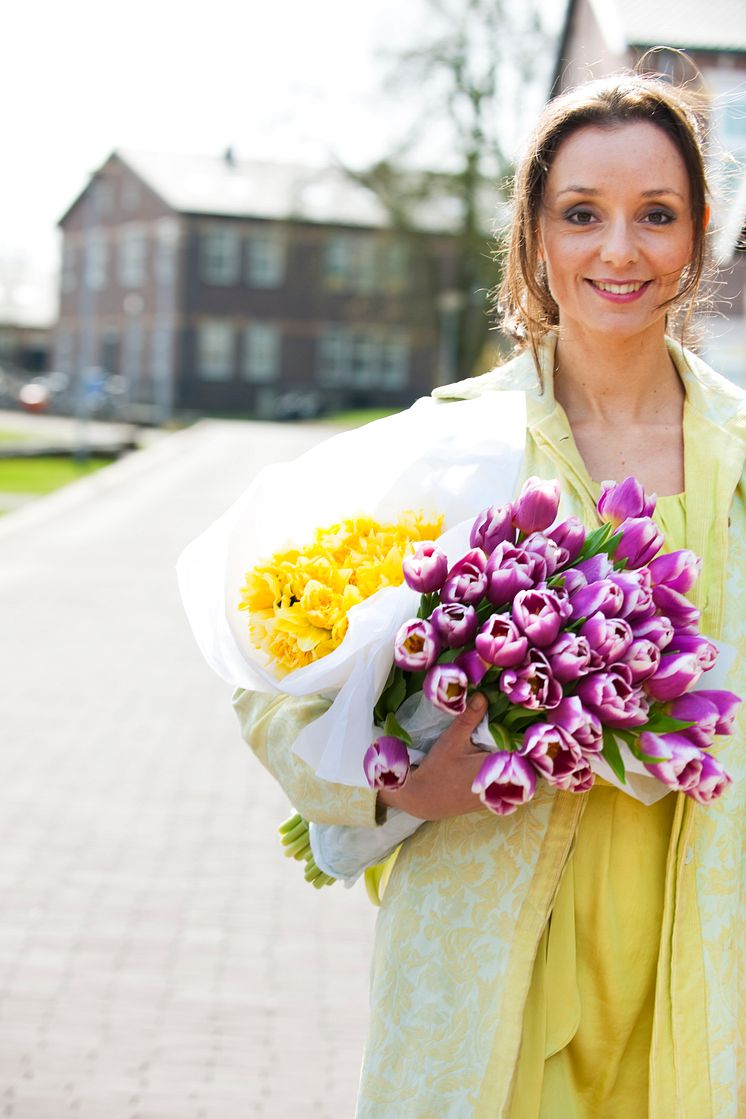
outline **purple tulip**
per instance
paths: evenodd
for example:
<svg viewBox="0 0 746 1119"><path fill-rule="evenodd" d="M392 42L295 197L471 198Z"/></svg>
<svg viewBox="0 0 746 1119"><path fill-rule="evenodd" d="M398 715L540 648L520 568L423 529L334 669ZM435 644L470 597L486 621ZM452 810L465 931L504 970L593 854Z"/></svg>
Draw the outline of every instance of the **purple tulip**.
<svg viewBox="0 0 746 1119"><path fill-rule="evenodd" d="M649 572L647 568L637 570L614 572L608 578L619 587L623 595L623 604L619 615L631 622L634 618L651 616L654 612L653 596Z"/></svg>
<svg viewBox="0 0 746 1119"><path fill-rule="evenodd" d="M518 592L513 600L512 617L519 629L532 644L542 647L554 643L563 624L570 615L570 606L568 598L564 593L545 589L536 589L532 588Z"/></svg>
<svg viewBox="0 0 746 1119"><path fill-rule="evenodd" d="M582 757L578 767L572 775L570 779L569 790L574 793L581 793L589 791L593 787L595 780L595 776L587 757Z"/></svg>
<svg viewBox="0 0 746 1119"><path fill-rule="evenodd" d="M452 663L464 671L468 679L470 685L475 687L479 685L490 666L487 662L482 659L476 650L469 650L461 653Z"/></svg>
<svg viewBox="0 0 746 1119"><path fill-rule="evenodd" d="M547 532L547 535L553 539L560 549L560 567L575 560L584 545L586 537L586 530L578 518L571 516Z"/></svg>
<svg viewBox="0 0 746 1119"><path fill-rule="evenodd" d="M700 617L700 611L694 606L680 593L665 585L654 586L652 593L653 601L660 612L668 617L677 630L696 632Z"/></svg>
<svg viewBox="0 0 746 1119"><path fill-rule="evenodd" d="M492 506L482 511L474 521L470 534L470 544L472 548L479 548L489 556L500 543L507 541L513 544L515 535L512 520L513 509L510 504L499 506Z"/></svg>
<svg viewBox="0 0 746 1119"><path fill-rule="evenodd" d="M534 723L526 729L519 753L528 759L536 770L551 784L561 789L566 789L570 787L573 775L583 761L583 757L578 744L569 733L560 726L548 723Z"/></svg>
<svg viewBox="0 0 746 1119"><path fill-rule="evenodd" d="M424 695L435 707L447 713L455 715L462 714L465 709L469 684L469 680L465 671L457 665L452 664L437 664L430 668L424 679L422 689Z"/></svg>
<svg viewBox="0 0 746 1119"><path fill-rule="evenodd" d="M615 562L627 559L627 567L633 569L641 567L649 563L661 548L664 540L663 534L653 520L648 517L628 518L618 527L621 537L614 554Z"/></svg>
<svg viewBox="0 0 746 1119"><path fill-rule="evenodd" d="M402 567L406 583L413 589L421 594L427 594L439 591L446 577L448 566L447 556L434 543L425 542L418 545L413 555L405 557L402 563Z"/></svg>
<svg viewBox="0 0 746 1119"><path fill-rule="evenodd" d="M472 785L472 790L487 808L501 816L509 815L532 798L535 792L536 782L536 772L528 761L515 752L500 751L489 755L482 765Z"/></svg>
<svg viewBox="0 0 746 1119"><path fill-rule="evenodd" d="M739 696L729 691L721 690L704 690L697 690L696 695L706 699L713 703L718 708L719 718L715 730L716 735L730 735L733 731L738 707L742 701Z"/></svg>
<svg viewBox="0 0 746 1119"><path fill-rule="evenodd" d="M487 597L494 605L499 606L511 601L519 590L527 589L545 578L545 565L541 557L534 553L527 552L522 548L505 542L497 547L489 559L486 570L487 578Z"/></svg>
<svg viewBox="0 0 746 1119"><path fill-rule="evenodd" d="M500 688L513 704L523 706L530 710L552 709L557 706L562 698L562 689L560 684L553 676L547 659L538 649L530 648L523 663L505 670L500 677L499 684Z"/></svg>
<svg viewBox="0 0 746 1119"><path fill-rule="evenodd" d="M706 805L710 803L721 796L732 782L732 778L717 759L706 753L701 760L702 767L700 776L697 784L685 790L686 794L699 803Z"/></svg>
<svg viewBox="0 0 746 1119"><path fill-rule="evenodd" d="M422 619L412 619L402 625L395 638L393 657L395 663L399 668L412 672L424 671L433 665L441 650L440 642L430 621Z"/></svg>
<svg viewBox="0 0 746 1119"><path fill-rule="evenodd" d="M668 702L692 690L702 676L702 668L694 653L676 654L662 654L659 668L645 683L645 689L653 699L663 702Z"/></svg>
<svg viewBox="0 0 746 1119"><path fill-rule="evenodd" d="M564 581L563 588L569 595L572 595L582 588L588 585L588 581L584 574L577 568L569 568L561 572L561 576Z"/></svg>
<svg viewBox="0 0 746 1119"><path fill-rule="evenodd" d="M692 692L675 699L668 707L668 712L673 718L692 723L690 727L679 732L701 749L708 749L712 745L720 717L717 706L711 701L697 692Z"/></svg>
<svg viewBox="0 0 746 1119"><path fill-rule="evenodd" d="M473 640L478 626L476 610L473 606L460 603L445 603L436 607L431 616L430 620L437 636L444 645L451 648L460 648Z"/></svg>
<svg viewBox="0 0 746 1119"><path fill-rule="evenodd" d="M605 671L594 673L580 679L577 688L577 695L583 704L597 714L603 724L615 728L630 728L643 725L648 719L649 707L646 699L640 689L633 686L630 671L622 664L617 664Z"/></svg>
<svg viewBox="0 0 746 1119"><path fill-rule="evenodd" d="M551 722L563 728L578 744L583 751L590 753L597 753L602 749L603 743L602 735L603 731L602 725L597 715L584 707L578 696L570 696L562 699L558 706L551 711Z"/></svg>
<svg viewBox="0 0 746 1119"><path fill-rule="evenodd" d="M487 557L481 549L475 548L469 551L457 561L449 571L441 589L441 601L446 602L457 602L469 605L476 603L484 596L487 588L487 578L485 571L487 564Z"/></svg>
<svg viewBox="0 0 746 1119"><path fill-rule="evenodd" d="M599 612L608 617L616 616L623 605L624 598L621 589L614 583L606 579L602 579L579 589L570 596L572 618L576 620L582 617L588 618Z"/></svg>
<svg viewBox="0 0 746 1119"><path fill-rule="evenodd" d="M577 679L590 670L591 660L591 652L589 644L586 638L579 634L568 632L559 633L557 640L544 650L553 675L562 685Z"/></svg>
<svg viewBox="0 0 746 1119"><path fill-rule="evenodd" d="M560 487L557 480L546 481L533 476L526 480L520 494L513 504L513 524L521 532L526 535L549 528L555 519L558 510L560 497Z"/></svg>
<svg viewBox="0 0 746 1119"><path fill-rule="evenodd" d="M486 620L475 639L476 650L482 658L490 664L503 668L513 667L523 660L528 650L528 639L519 632L515 624L507 615L493 614Z"/></svg>
<svg viewBox="0 0 746 1119"><path fill-rule="evenodd" d="M660 555L650 562L649 569L653 583L657 585L664 585L681 594L686 594L692 587L696 581L700 570L702 561L696 554L686 549Z"/></svg>
<svg viewBox="0 0 746 1119"><path fill-rule="evenodd" d="M621 658L622 662L630 669L632 676L632 683L636 686L651 676L659 669L661 654L658 646L648 639L639 639L633 641Z"/></svg>
<svg viewBox="0 0 746 1119"><path fill-rule="evenodd" d="M674 733L658 735L649 732L643 732L640 736L640 747L646 756L659 757L660 761L656 763L644 763L649 772L673 790L686 792L699 783L702 772L703 753L681 733Z"/></svg>
<svg viewBox="0 0 746 1119"><path fill-rule="evenodd" d="M640 619L634 619L631 623L634 639L646 639L651 641L661 649L665 648L670 644L674 634L674 628L669 619L660 615L655 615L648 618Z"/></svg>
<svg viewBox="0 0 746 1119"><path fill-rule="evenodd" d="M366 778L371 787L377 789L397 789L405 783L410 771L410 763L406 744L395 736L381 736L373 742L364 755L363 765Z"/></svg>
<svg viewBox="0 0 746 1119"><path fill-rule="evenodd" d="M561 560L560 549L552 538L539 532L535 532L526 537L522 542L522 547L530 553L540 556L544 563L547 577L551 576L560 564Z"/></svg>
<svg viewBox="0 0 746 1119"><path fill-rule="evenodd" d="M631 518L650 517L655 507L655 495L647 498L641 485L635 477L628 477L621 482L605 481L601 483L601 491L597 506L600 517L605 521L610 523L616 528L624 521Z"/></svg>
<svg viewBox="0 0 746 1119"><path fill-rule="evenodd" d="M599 553L584 560L577 564L576 570L582 572L588 584L609 578L614 570L613 566L606 553Z"/></svg>
<svg viewBox="0 0 746 1119"><path fill-rule="evenodd" d="M705 637L699 634L693 634L681 632L674 632L673 636L668 648L668 652L689 653L695 655L704 672L711 670L715 665L718 654L717 646Z"/></svg>
<svg viewBox="0 0 746 1119"><path fill-rule="evenodd" d="M581 626L579 632L587 640L590 650L600 656L604 664L613 663L623 658L633 641L633 636L631 628L628 622L621 618L608 618L600 611L588 617Z"/></svg>

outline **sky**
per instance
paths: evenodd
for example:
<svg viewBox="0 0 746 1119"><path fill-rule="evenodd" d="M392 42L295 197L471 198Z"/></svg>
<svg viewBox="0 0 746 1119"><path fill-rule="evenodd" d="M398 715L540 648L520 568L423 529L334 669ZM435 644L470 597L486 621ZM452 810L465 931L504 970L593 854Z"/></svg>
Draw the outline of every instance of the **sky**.
<svg viewBox="0 0 746 1119"><path fill-rule="evenodd" d="M418 42L427 25L424 0L195 0L134 0L114 5L101 0L34 0L13 6L5 21L5 46L0 85L4 114L3 205L0 211L0 288L55 268L59 249L56 222L84 185L88 176L116 147L217 154L232 146L239 157L321 163L333 157L359 167L386 153L409 106L386 94L384 53ZM565 0L546 0L549 22L558 25ZM513 113L506 115L506 132L521 133Z"/></svg>

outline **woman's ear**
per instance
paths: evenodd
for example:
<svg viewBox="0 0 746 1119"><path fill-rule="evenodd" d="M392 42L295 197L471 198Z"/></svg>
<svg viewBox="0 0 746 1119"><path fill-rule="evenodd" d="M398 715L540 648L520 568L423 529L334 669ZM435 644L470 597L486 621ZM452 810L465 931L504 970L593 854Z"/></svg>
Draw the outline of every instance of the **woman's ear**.
<svg viewBox="0 0 746 1119"><path fill-rule="evenodd" d="M709 205L705 205L704 212L703 224L706 231L708 227L710 222L711 210Z"/></svg>

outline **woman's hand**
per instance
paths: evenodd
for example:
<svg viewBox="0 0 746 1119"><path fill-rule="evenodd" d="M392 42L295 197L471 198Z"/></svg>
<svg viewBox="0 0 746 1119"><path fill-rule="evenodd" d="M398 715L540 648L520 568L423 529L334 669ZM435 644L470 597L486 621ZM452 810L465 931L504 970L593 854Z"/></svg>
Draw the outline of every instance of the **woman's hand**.
<svg viewBox="0 0 746 1119"><path fill-rule="evenodd" d="M397 808L424 820L434 820L461 815L478 810L482 804L470 788L486 756L484 751L471 743L471 734L483 717L487 706L484 697L478 693L472 696L466 709L437 740L420 766L411 771L404 785L397 790L381 790L378 795L378 802L386 807Z"/></svg>

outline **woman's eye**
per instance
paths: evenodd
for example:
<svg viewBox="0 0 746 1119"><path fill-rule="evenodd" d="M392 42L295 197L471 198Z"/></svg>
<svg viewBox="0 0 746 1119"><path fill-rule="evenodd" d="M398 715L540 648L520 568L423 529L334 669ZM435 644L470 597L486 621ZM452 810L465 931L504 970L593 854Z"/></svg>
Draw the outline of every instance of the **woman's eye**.
<svg viewBox="0 0 746 1119"><path fill-rule="evenodd" d="M594 215L591 211L582 209L568 212L565 216L567 220L573 224L580 225L589 225L595 220Z"/></svg>
<svg viewBox="0 0 746 1119"><path fill-rule="evenodd" d="M655 225L666 225L673 221L674 217L669 211L661 210L648 212L644 219L647 223Z"/></svg>

